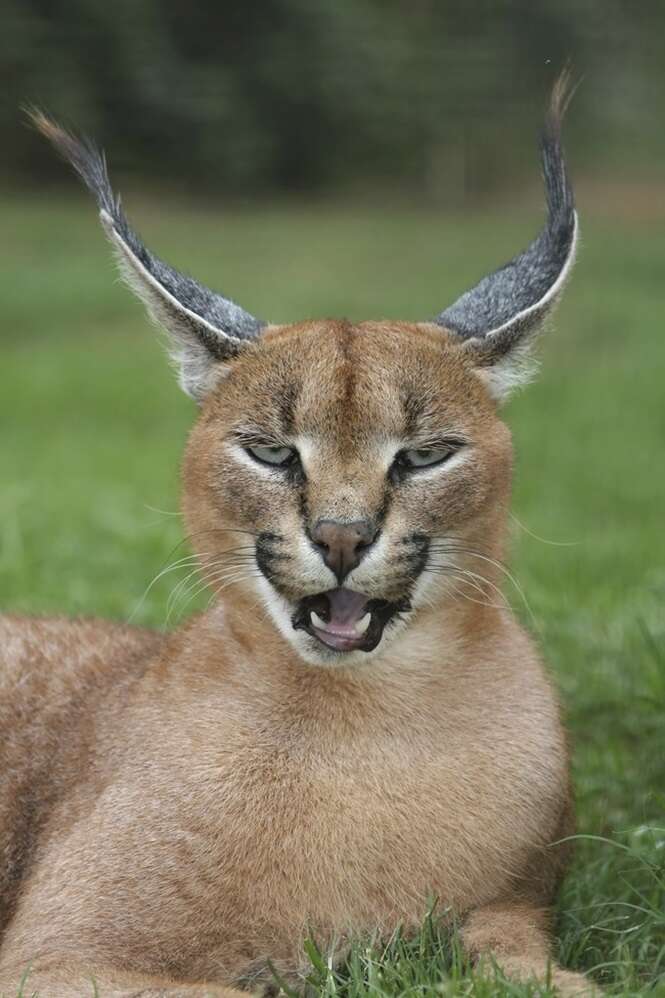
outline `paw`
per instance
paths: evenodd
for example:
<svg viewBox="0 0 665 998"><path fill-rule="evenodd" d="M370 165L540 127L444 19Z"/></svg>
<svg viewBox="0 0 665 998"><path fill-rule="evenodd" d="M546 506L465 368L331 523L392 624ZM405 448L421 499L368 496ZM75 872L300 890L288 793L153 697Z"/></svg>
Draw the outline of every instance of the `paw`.
<svg viewBox="0 0 665 998"><path fill-rule="evenodd" d="M521 983L536 982L541 985L548 984L562 998L602 998L604 992L597 984L583 974L565 970L553 964L550 968L518 957L504 957L498 960L494 958L490 963L482 959L477 968L485 975L498 972L508 978Z"/></svg>
<svg viewBox="0 0 665 998"><path fill-rule="evenodd" d="M565 970L557 967L552 969L551 977L552 985L563 998L598 998L602 998L604 992L597 984L583 974Z"/></svg>

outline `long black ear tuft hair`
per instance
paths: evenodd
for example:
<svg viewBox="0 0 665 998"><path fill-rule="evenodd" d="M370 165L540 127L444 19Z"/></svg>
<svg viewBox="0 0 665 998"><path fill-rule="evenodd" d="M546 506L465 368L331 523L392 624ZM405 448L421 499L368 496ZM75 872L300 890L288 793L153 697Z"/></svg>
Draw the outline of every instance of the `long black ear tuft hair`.
<svg viewBox="0 0 665 998"><path fill-rule="evenodd" d="M538 329L557 301L574 262L578 226L573 193L568 176L561 143L561 126L564 115L573 93L570 83L570 72L566 69L555 83L541 139L541 156L547 207L546 226L527 249L482 280L436 317L435 322L466 341L472 341L480 362L488 365L497 362L515 348L526 346L526 341Z"/></svg>
<svg viewBox="0 0 665 998"><path fill-rule="evenodd" d="M26 112L33 124L74 168L95 198L99 208L101 221L118 254L123 276L147 307L153 318L164 326L173 338L182 387L199 401L216 380L217 372L211 366L228 361L259 334L264 324L230 300L173 269L150 252L130 226L124 214L120 199L113 194L104 155L90 139L77 137L60 126L41 110L29 107Z"/></svg>

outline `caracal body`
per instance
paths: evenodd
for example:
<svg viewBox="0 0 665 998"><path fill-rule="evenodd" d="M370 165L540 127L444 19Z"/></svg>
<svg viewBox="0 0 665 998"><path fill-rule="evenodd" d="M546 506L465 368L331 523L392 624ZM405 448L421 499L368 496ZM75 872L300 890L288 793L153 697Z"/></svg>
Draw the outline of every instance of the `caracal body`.
<svg viewBox="0 0 665 998"><path fill-rule="evenodd" d="M567 858L563 840L573 829L565 739L555 695L530 641L499 594L512 458L510 434L498 414L498 400L519 380L527 338L553 302L573 259L575 218L558 142L559 93L544 146L550 217L545 237L430 323L317 321L282 327L268 325L168 268L143 248L114 201L101 159L43 118L40 125L75 164L99 199L103 220L132 285L173 336L183 385L202 406L184 455L183 507L190 540L216 597L210 609L168 636L96 621L0 619L0 989L12 993L29 967L28 988L51 998L69 998L95 986L101 996L222 995L271 983L270 962L292 983L307 969L302 940L309 935L340 958L351 938L417 929L432 901L462 924L462 940L474 956L490 957L516 978L546 977L550 959L547 913ZM551 979L569 994L588 987L581 976L553 968Z"/></svg>

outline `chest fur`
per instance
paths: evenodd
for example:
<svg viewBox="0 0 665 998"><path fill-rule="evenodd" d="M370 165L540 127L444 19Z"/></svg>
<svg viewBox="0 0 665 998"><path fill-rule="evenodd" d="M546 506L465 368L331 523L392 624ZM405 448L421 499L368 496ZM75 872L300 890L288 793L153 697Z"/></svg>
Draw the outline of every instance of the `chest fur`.
<svg viewBox="0 0 665 998"><path fill-rule="evenodd" d="M190 862L204 866L221 894L245 910L277 911L288 921L335 928L376 926L378 922L421 919L429 897L437 896L441 904L462 907L493 897L525 861L527 854L547 841L559 803L559 760L546 752L547 733L532 737L492 726L425 728L421 732L355 731L333 743L299 731L229 732L226 748L197 753L180 779L177 806L166 823L162 806L162 834L178 836L186 824L191 843Z"/></svg>

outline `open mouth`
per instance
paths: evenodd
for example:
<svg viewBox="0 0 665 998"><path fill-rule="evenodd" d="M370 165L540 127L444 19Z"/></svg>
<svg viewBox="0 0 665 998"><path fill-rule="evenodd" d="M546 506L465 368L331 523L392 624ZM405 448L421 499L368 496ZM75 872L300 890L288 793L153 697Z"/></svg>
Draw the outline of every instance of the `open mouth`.
<svg viewBox="0 0 665 998"><path fill-rule="evenodd" d="M292 620L294 629L303 629L330 649L342 652L357 650L368 652L373 650L381 640L385 627L398 613L407 611L410 607L408 600L394 602L378 599L369 599L366 595L343 588L338 588L303 598L299 603Z"/></svg>

